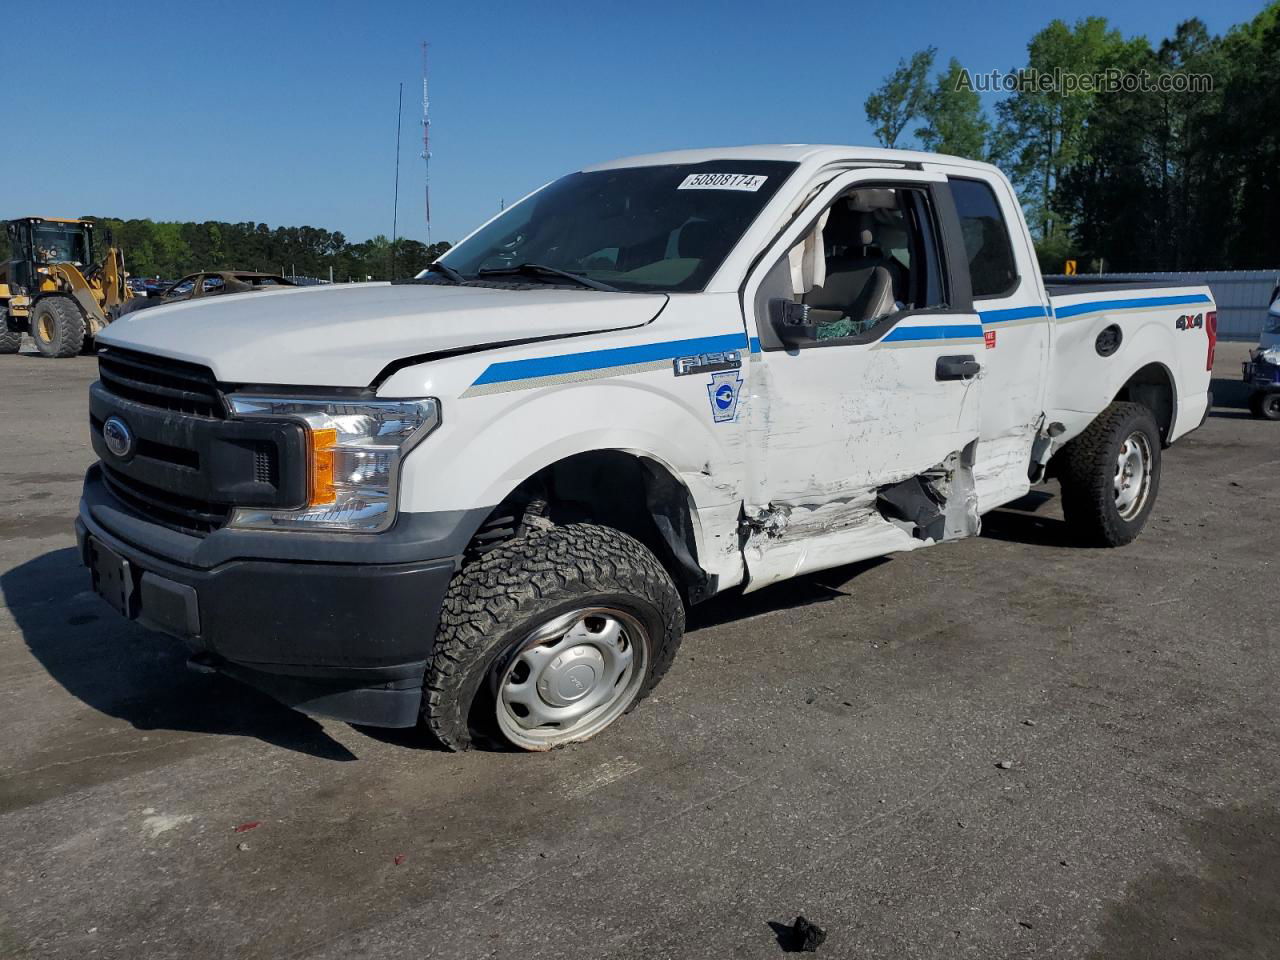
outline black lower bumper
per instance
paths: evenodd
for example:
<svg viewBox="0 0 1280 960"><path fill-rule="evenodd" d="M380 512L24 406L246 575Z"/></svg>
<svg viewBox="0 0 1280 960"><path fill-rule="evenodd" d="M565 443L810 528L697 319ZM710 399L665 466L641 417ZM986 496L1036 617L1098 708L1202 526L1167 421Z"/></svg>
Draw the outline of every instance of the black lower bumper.
<svg viewBox="0 0 1280 960"><path fill-rule="evenodd" d="M128 541L108 528L92 509L95 492L90 476L76 525L82 560L95 572L95 586L127 617L186 642L195 666L231 675L300 710L357 723L385 726L410 726L416 723L426 662L430 656L444 594L456 567L455 558L389 563L339 563L267 558L237 558L202 569L176 563L134 539ZM316 537L322 546L323 535L304 533L298 537Z"/></svg>

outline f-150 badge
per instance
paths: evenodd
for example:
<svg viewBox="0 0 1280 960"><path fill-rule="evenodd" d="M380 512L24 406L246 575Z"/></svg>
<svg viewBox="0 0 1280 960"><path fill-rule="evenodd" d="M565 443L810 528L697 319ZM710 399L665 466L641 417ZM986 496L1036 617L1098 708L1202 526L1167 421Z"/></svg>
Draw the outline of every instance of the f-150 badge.
<svg viewBox="0 0 1280 960"><path fill-rule="evenodd" d="M741 355L739 350L707 353L673 358L673 371L675 376L682 376L705 373L723 370L735 370L741 368Z"/></svg>
<svg viewBox="0 0 1280 960"><path fill-rule="evenodd" d="M713 416L713 421L717 423L731 421L735 419L742 380L736 371L714 374L707 388Z"/></svg>

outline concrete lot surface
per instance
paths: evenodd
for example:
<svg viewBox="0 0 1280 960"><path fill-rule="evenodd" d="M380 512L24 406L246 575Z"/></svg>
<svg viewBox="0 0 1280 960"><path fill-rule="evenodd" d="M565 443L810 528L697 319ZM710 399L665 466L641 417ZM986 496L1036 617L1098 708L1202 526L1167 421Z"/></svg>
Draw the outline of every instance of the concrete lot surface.
<svg viewBox="0 0 1280 960"><path fill-rule="evenodd" d="M1071 546L1053 484L987 519L982 538L840 570L698 608L677 662L653 698L598 740L547 755L440 753L412 734L371 731L301 717L228 680L189 673L174 642L118 620L91 592L75 555L71 524L83 470L91 463L84 404L95 361L0 356L0 587L0 956L42 958L758 958L781 954L774 926L803 913L829 931L818 956L849 958L1260 958L1280 955L1280 657L1276 642L1280 611L1280 425L1249 419L1238 386L1240 345L1220 349L1217 411L1201 430L1166 453L1161 495L1148 531L1131 547L1107 552Z"/></svg>

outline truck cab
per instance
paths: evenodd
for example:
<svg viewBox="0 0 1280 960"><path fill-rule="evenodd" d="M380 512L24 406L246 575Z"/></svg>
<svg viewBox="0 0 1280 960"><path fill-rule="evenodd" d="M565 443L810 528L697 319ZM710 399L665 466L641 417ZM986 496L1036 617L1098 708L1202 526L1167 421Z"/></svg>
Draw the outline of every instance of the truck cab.
<svg viewBox="0 0 1280 960"><path fill-rule="evenodd" d="M237 676L306 711L367 723L426 726L447 747L495 744L539 751L596 735L642 699L672 663L688 606L729 590L752 591L800 574L978 535L983 515L1053 475L1061 482L1066 515L1085 542L1121 547L1139 534L1157 500L1161 451L1204 420L1216 330L1215 306L1205 287L1045 286L1013 187L995 167L952 157L854 147L767 146L674 152L592 166L547 185L483 225L413 281L272 292L123 315L101 338L100 381L90 389L91 437L101 461L88 474L77 528L96 589L121 612L186 641L197 666Z"/></svg>

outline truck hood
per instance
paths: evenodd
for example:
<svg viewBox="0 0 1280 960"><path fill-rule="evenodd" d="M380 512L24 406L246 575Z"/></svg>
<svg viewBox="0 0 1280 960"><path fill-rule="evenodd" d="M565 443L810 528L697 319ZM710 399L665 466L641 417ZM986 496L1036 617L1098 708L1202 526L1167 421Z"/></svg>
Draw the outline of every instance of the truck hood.
<svg viewBox="0 0 1280 960"><path fill-rule="evenodd" d="M228 295L141 310L124 315L99 334L99 343L206 365L223 382L267 384L368 387L389 363L420 355L498 346L515 341L562 337L634 327L650 322L664 306L667 295L619 293L539 287L516 289L425 284L375 283L299 288Z"/></svg>

